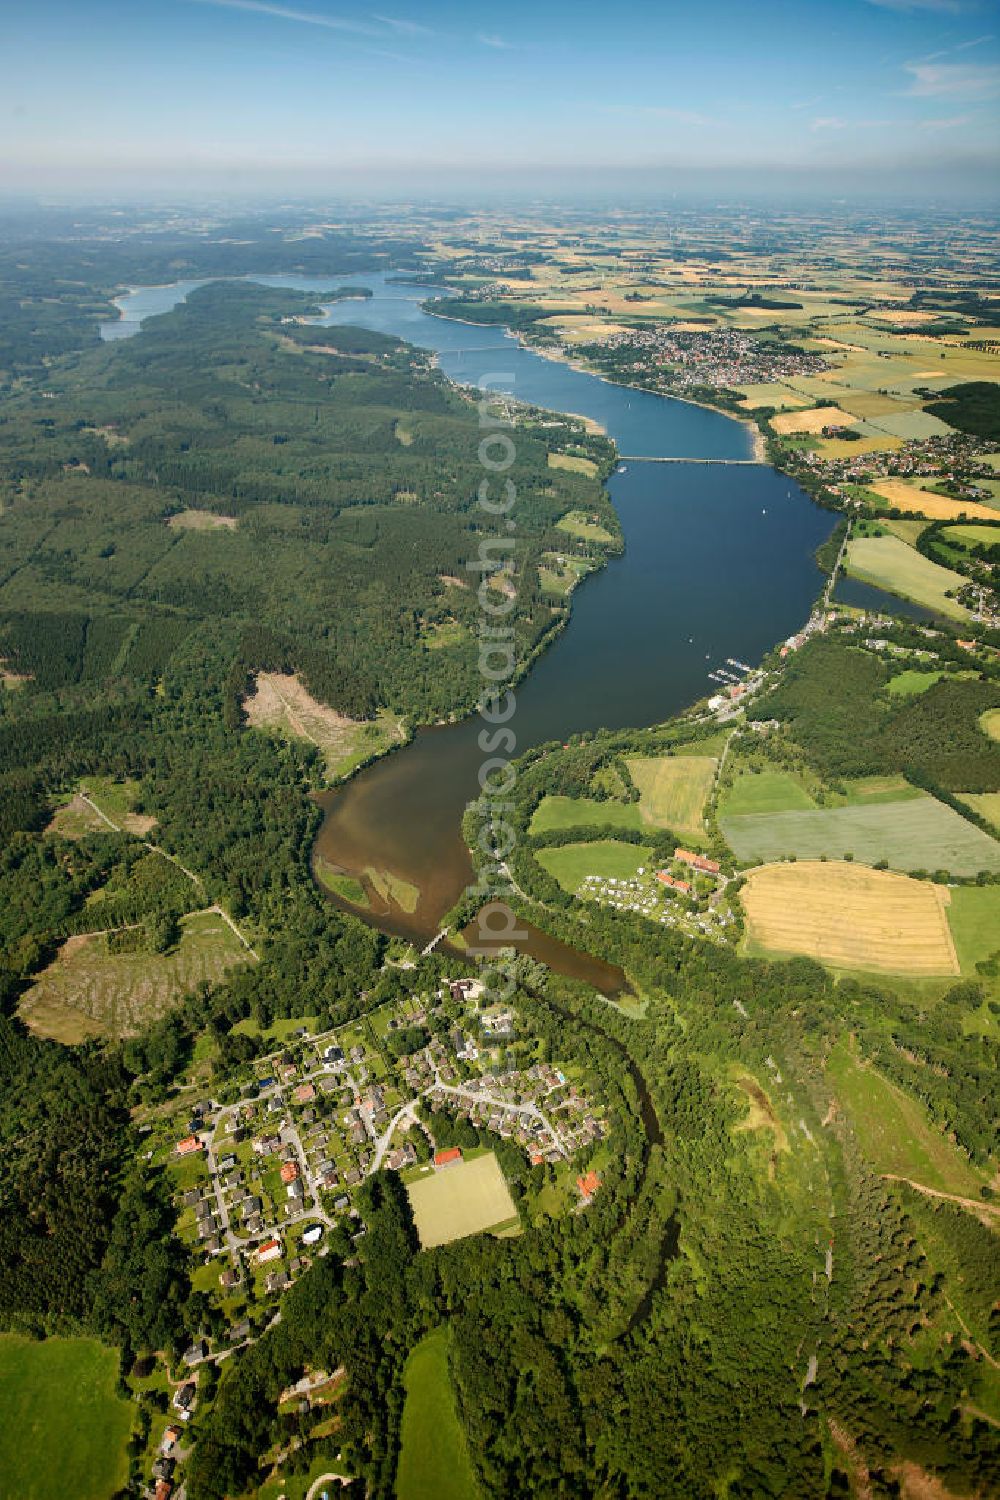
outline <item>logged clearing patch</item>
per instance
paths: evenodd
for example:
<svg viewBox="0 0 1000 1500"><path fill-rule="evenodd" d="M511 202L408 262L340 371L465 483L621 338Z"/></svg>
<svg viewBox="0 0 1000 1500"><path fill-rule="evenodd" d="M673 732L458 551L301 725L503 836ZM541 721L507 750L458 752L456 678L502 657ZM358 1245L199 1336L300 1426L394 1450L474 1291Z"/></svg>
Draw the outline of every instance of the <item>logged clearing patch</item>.
<svg viewBox="0 0 1000 1500"><path fill-rule="evenodd" d="M867 486L878 496L886 500L892 508L909 513L918 513L932 520L958 520L964 516L984 520L996 520L999 514L996 510L978 502L954 500L917 487L899 479L885 479Z"/></svg>
<svg viewBox="0 0 1000 1500"><path fill-rule="evenodd" d="M979 719L980 726L989 737L995 740L1000 740L1000 708L994 708L983 713Z"/></svg>
<svg viewBox="0 0 1000 1500"><path fill-rule="evenodd" d="M107 823L92 806L78 794L73 794L68 800L58 807L44 831L49 834L72 840L79 840L92 833L110 833Z"/></svg>
<svg viewBox="0 0 1000 1500"><path fill-rule="evenodd" d="M505 1179L493 1152L433 1170L406 1185L415 1223L422 1248L429 1248L506 1224L518 1216Z"/></svg>
<svg viewBox="0 0 1000 1500"><path fill-rule="evenodd" d="M40 973L19 1004L19 1016L34 1034L72 1045L93 1037L121 1037L135 1034L168 1012L180 998L204 982L215 983L233 966L251 961L249 954L218 911L206 910L180 919L181 938L172 952L164 954L145 952L110 954L106 938L102 934L73 936L64 942L52 963Z"/></svg>
<svg viewBox="0 0 1000 1500"><path fill-rule="evenodd" d="M237 530L238 520L234 517L193 509L187 509L169 516L167 523L171 529L200 531Z"/></svg>
<svg viewBox="0 0 1000 1500"><path fill-rule="evenodd" d="M771 426L776 433L783 436L797 433L820 434L828 427L852 428L856 421L852 414L836 406L826 406L817 408L779 413L771 419Z"/></svg>
<svg viewBox="0 0 1000 1500"><path fill-rule="evenodd" d="M364 761L383 752L402 738L401 726L384 710L372 721L354 720L316 701L295 674L258 672L253 691L244 701L243 707L251 727L277 733L281 738L304 740L314 745L323 753L328 774L332 778L346 776Z"/></svg>
<svg viewBox="0 0 1000 1500"><path fill-rule="evenodd" d="M949 892L943 887L888 872L872 870L849 863L808 861L765 866L750 873L740 894L747 918L749 941L770 952L786 955L807 955L834 967L912 975L958 975L959 965L946 914Z"/></svg>
<svg viewBox="0 0 1000 1500"><path fill-rule="evenodd" d="M640 794L639 809L646 820L651 826L667 828L693 837L704 836L703 809L712 787L718 760L709 756L686 755L680 756L628 758L627 764L632 779Z"/></svg>

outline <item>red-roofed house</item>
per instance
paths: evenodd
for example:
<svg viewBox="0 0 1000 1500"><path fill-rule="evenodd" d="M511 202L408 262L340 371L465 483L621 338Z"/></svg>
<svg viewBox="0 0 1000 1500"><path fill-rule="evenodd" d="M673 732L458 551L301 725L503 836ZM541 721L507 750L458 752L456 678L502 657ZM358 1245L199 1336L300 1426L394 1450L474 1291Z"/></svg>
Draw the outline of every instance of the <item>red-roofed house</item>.
<svg viewBox="0 0 1000 1500"><path fill-rule="evenodd" d="M594 1197L600 1186L601 1180L596 1171L592 1170L577 1178L577 1186L585 1202L589 1202Z"/></svg>
<svg viewBox="0 0 1000 1500"><path fill-rule="evenodd" d="M300 1175L300 1169L298 1163L292 1160L283 1162L280 1168L280 1176L283 1183L289 1184L297 1180Z"/></svg>
<svg viewBox="0 0 1000 1500"><path fill-rule="evenodd" d="M281 1257L282 1251L281 1242L275 1238L262 1244L257 1250L256 1257L259 1264L263 1264Z"/></svg>
<svg viewBox="0 0 1000 1500"><path fill-rule="evenodd" d="M462 1160L462 1153L461 1149L457 1147L439 1151L434 1155L434 1164L436 1168L442 1168L450 1166Z"/></svg>
<svg viewBox="0 0 1000 1500"><path fill-rule="evenodd" d="M202 1151L203 1147L199 1137L195 1135L190 1135L177 1142L176 1149L178 1155L183 1156Z"/></svg>
<svg viewBox="0 0 1000 1500"><path fill-rule="evenodd" d="M666 871L657 871L657 878L660 882L667 886L685 893L689 893L691 889L690 884L683 880L676 878Z"/></svg>
<svg viewBox="0 0 1000 1500"><path fill-rule="evenodd" d="M310 1082L306 1082L295 1088L292 1095L293 1100L297 1103L305 1103L310 1101L315 1098L316 1092L314 1085Z"/></svg>

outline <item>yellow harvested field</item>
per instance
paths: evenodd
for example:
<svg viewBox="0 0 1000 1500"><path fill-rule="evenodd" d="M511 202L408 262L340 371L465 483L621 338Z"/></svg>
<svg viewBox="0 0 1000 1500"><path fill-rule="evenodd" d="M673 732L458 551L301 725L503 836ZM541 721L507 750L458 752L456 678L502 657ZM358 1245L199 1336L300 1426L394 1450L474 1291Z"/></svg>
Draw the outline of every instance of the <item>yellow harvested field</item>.
<svg viewBox="0 0 1000 1500"><path fill-rule="evenodd" d="M802 411L783 412L772 418L771 424L775 432L782 436L797 433L821 434L824 428L831 426L851 427L855 420L853 416L839 407L826 406Z"/></svg>
<svg viewBox="0 0 1000 1500"><path fill-rule="evenodd" d="M806 955L833 967L911 975L956 975L961 971L945 911L951 897L946 887L846 862L800 861L763 866L751 872L740 895L747 918L749 942L778 955Z"/></svg>
<svg viewBox="0 0 1000 1500"><path fill-rule="evenodd" d="M406 1185L414 1220L422 1248L429 1248L493 1228L516 1218L517 1212L504 1177L493 1152L438 1169L429 1169L426 1174Z"/></svg>
<svg viewBox="0 0 1000 1500"><path fill-rule="evenodd" d="M873 492L886 500L893 508L913 513L918 513L934 520L947 520L965 517L995 521L999 518L997 510L977 502L952 500L911 485L900 479L887 479L871 485Z"/></svg>

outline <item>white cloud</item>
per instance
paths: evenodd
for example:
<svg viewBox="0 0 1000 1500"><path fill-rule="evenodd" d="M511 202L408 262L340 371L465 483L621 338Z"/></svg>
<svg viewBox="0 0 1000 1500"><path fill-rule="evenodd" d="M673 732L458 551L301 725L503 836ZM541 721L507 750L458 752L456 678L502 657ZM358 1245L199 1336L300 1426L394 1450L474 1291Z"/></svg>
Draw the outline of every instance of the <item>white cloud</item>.
<svg viewBox="0 0 1000 1500"><path fill-rule="evenodd" d="M269 0L195 0L193 2L213 7L253 13L331 30L343 33L371 38L385 37L385 29L354 20L313 11L303 10L274 3Z"/></svg>
<svg viewBox="0 0 1000 1500"><path fill-rule="evenodd" d="M909 95L921 97L938 97L961 96L968 98L990 98L1000 92L1000 64L953 64L929 62L914 62L905 64L905 69L914 80L904 92Z"/></svg>
<svg viewBox="0 0 1000 1500"><path fill-rule="evenodd" d="M487 34L481 33L477 35L477 41L483 45L498 50L512 50L512 45L503 38L497 34Z"/></svg>
<svg viewBox="0 0 1000 1500"><path fill-rule="evenodd" d="M868 3L879 8L902 13L919 11L948 14L960 14L967 11L971 8L967 0L868 0Z"/></svg>
<svg viewBox="0 0 1000 1500"><path fill-rule="evenodd" d="M921 122L921 129L934 132L962 127L972 123L974 116L966 114L934 119L926 119Z"/></svg>

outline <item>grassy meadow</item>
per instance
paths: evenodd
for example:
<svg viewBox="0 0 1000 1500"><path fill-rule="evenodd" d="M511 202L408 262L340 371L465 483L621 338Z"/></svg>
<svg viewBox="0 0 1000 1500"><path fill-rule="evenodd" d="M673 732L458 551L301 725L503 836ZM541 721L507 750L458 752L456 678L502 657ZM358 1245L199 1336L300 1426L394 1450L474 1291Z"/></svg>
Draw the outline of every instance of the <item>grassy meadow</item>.
<svg viewBox="0 0 1000 1500"><path fill-rule="evenodd" d="M955 1146L931 1124L921 1104L860 1060L847 1041L841 1041L832 1051L826 1072L839 1104L851 1122L864 1155L878 1171L904 1177L941 1192L978 1198L980 1186L987 1180Z"/></svg>
<svg viewBox="0 0 1000 1500"><path fill-rule="evenodd" d="M846 571L852 576L922 605L935 612L954 619L968 619L968 611L947 593L962 588L966 581L962 576L929 560L895 536L854 537L847 546Z"/></svg>
<svg viewBox="0 0 1000 1500"><path fill-rule="evenodd" d="M660 828L667 828L690 838L704 837L703 809L711 791L718 762L714 757L693 754L679 757L631 757L627 762L631 777L640 794L639 808L647 824Z"/></svg>
<svg viewBox="0 0 1000 1500"><path fill-rule="evenodd" d="M591 842L575 843L536 850L537 860L568 892L575 893L587 876L594 875L606 878L629 878L648 860L648 850L642 846L613 840L596 840Z"/></svg>
<svg viewBox="0 0 1000 1500"><path fill-rule="evenodd" d="M51 1338L38 1342L7 1333L0 1336L0 1494L12 1500L61 1500L70 1492L80 1500L108 1500L125 1486L129 1474L126 1447L133 1426L133 1409L116 1394L118 1352L87 1338Z"/></svg>
<svg viewBox="0 0 1000 1500"><path fill-rule="evenodd" d="M411 1351L404 1370L405 1399L401 1431L401 1449L395 1489L396 1500L473 1500L480 1494L470 1459L466 1437L458 1417L448 1362L448 1330L443 1326L422 1339Z"/></svg>
<svg viewBox="0 0 1000 1500"><path fill-rule="evenodd" d="M639 804L557 795L546 795L533 813L529 831L533 834L578 827L619 827L637 830L644 826Z"/></svg>

